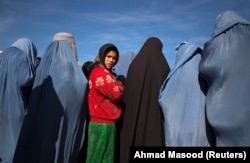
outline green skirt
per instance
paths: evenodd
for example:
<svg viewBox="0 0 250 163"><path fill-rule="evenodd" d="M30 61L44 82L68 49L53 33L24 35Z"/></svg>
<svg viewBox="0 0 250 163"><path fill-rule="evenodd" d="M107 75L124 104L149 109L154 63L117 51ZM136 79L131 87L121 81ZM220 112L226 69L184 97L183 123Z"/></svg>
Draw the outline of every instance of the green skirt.
<svg viewBox="0 0 250 163"><path fill-rule="evenodd" d="M97 123L89 122L88 135L88 141L87 154L86 163L113 163L114 161L114 156L116 133L116 129L115 124L109 124Z"/></svg>

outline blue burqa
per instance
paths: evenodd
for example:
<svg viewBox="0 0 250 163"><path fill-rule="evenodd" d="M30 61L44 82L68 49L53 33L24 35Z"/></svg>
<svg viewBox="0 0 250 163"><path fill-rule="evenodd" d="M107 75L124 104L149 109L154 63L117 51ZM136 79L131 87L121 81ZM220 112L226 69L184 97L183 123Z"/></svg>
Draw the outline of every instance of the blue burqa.
<svg viewBox="0 0 250 163"><path fill-rule="evenodd" d="M61 40L59 41L53 41L46 50L37 69L36 75L28 109L28 113L24 120L14 159L14 162L19 163L72 163L79 162L80 152L85 136L85 131L87 111L87 105L85 93L87 86L87 80L78 64L77 59L76 51L72 50L69 40Z"/></svg>
<svg viewBox="0 0 250 163"><path fill-rule="evenodd" d="M130 64L133 60L136 55L136 53L129 51L119 56L119 60L117 64L115 65L114 69L115 73L119 76L117 77L121 77L119 78L124 81L126 78L128 69Z"/></svg>
<svg viewBox="0 0 250 163"><path fill-rule="evenodd" d="M250 77L249 73L250 67L250 23L241 17L236 13L232 11L225 11L217 16L214 30L211 39L206 42L204 47L199 69L201 77L205 79L207 83L206 96L206 102L205 100L207 120L212 129L214 138L210 141L216 146L250 146Z"/></svg>
<svg viewBox="0 0 250 163"><path fill-rule="evenodd" d="M165 146L209 146L208 140L206 135L205 114L205 96L201 88L204 86L204 82L200 81L198 74L199 70L198 69L199 63L201 59L201 55L202 49L196 45L188 42L183 42L177 47L176 52L176 58L175 63L160 89L159 102L161 106L163 112L164 118L165 142Z"/></svg>
<svg viewBox="0 0 250 163"><path fill-rule="evenodd" d="M35 62L37 54L37 50L36 47L32 41L26 38L21 38L1 53L0 58L0 163L12 163L17 141L21 127L26 111L34 79L35 71Z"/></svg>

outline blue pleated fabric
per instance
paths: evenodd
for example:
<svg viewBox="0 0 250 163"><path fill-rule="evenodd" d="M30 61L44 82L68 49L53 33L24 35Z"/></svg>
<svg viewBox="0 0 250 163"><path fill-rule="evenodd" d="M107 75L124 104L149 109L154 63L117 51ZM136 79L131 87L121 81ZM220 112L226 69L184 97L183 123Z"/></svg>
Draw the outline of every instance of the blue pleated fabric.
<svg viewBox="0 0 250 163"><path fill-rule="evenodd" d="M28 112L25 118L19 138L15 155L14 162L19 163L46 163L64 163L79 162L80 150L82 147L85 136L85 132L87 112L87 97L85 92L87 89L87 80L78 64L76 54L76 50L73 50L69 40L54 40L48 47L42 57L39 65L37 69L36 75L28 108Z"/></svg>
<svg viewBox="0 0 250 163"><path fill-rule="evenodd" d="M225 11L216 17L215 29L213 31L211 39L206 42L204 46L202 57L199 68L200 76L206 80L208 86L206 90L206 103L205 101L207 119L212 129L213 137L212 141L215 146L250 146L250 94L250 77L249 73L250 65L250 23L235 12L233 11Z"/></svg>
<svg viewBox="0 0 250 163"><path fill-rule="evenodd" d="M0 163L12 163L17 141L23 120L26 113L27 107L29 100L35 75L35 62L37 55L37 50L35 44L30 40L26 38L20 38L14 43L0 54Z"/></svg>
<svg viewBox="0 0 250 163"><path fill-rule="evenodd" d="M203 87L204 83L199 78L198 72L199 72L198 66L201 59L201 55L202 49L198 46L194 44L187 42L182 42L176 50L176 58L175 63L160 89L159 102L163 111L164 119L165 142L165 146L210 146L207 138L205 118L205 96L201 88Z"/></svg>
<svg viewBox="0 0 250 163"><path fill-rule="evenodd" d="M133 60L136 55L136 53L129 51L125 53L120 55L119 58L119 60L117 64L115 65L114 70L115 72L118 76L119 77L124 81L126 78L128 69L130 64Z"/></svg>

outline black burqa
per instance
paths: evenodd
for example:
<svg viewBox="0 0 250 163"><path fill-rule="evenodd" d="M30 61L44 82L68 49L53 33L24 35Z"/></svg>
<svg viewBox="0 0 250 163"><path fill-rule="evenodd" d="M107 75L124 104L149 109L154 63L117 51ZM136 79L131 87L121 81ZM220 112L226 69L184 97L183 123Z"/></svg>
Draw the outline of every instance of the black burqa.
<svg viewBox="0 0 250 163"><path fill-rule="evenodd" d="M205 43L199 69L201 77L205 79L208 85L208 89L206 91L206 97L205 101L206 109L206 116L208 121L212 128L214 139L210 140L214 146L250 146L250 78L249 72L250 66L250 23L241 17L236 13L232 11L225 11L217 16L214 30L211 39Z"/></svg>
<svg viewBox="0 0 250 163"><path fill-rule="evenodd" d="M76 53L71 47L69 40L61 40L59 41L53 41L48 47L42 58L37 70L29 105L28 106L28 112L24 120L17 146L14 159L14 163L74 163L79 162L79 154L84 141L87 110L87 104L85 94L87 86L87 80L77 62Z"/></svg>
<svg viewBox="0 0 250 163"><path fill-rule="evenodd" d="M150 37L145 42L140 50L131 63L128 69L127 76L125 84L124 96L123 100L125 105L121 122L120 143L120 149L119 162L129 163L129 147L134 146L165 146L164 138L163 115L159 104L158 99L160 88L163 82L167 76L170 70L168 63L162 51L163 45L160 39L155 37Z"/></svg>

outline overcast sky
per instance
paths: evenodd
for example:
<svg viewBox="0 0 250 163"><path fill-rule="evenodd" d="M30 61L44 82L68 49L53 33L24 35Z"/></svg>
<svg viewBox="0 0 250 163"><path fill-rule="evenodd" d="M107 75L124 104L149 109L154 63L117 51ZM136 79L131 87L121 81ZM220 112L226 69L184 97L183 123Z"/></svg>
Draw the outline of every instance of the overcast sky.
<svg viewBox="0 0 250 163"><path fill-rule="evenodd" d="M73 34L76 40L78 57L79 61L83 63L88 60L93 60L97 53L100 46L109 42L114 43L118 47L121 54L131 51L137 53L148 37L155 36L161 39L163 43L163 52L167 60L172 68L175 60L175 48L181 41L188 41L203 47L203 45L211 36L215 23L216 16L222 12L227 10L231 10L236 12L246 19L250 21L250 0L0 0L0 50L4 50L19 38L24 37L31 39L37 46L38 52L41 56L51 42L53 35L59 32L68 32Z"/></svg>

